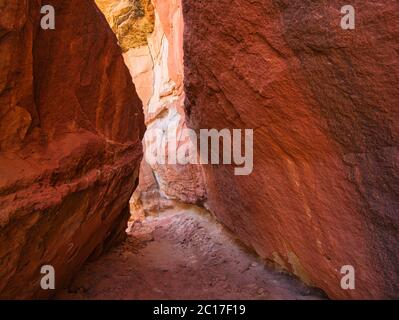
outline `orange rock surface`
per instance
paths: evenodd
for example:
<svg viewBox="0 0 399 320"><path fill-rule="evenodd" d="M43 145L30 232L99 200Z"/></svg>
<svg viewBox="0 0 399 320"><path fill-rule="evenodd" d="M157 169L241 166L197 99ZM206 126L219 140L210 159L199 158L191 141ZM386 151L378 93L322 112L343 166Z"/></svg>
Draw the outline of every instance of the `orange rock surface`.
<svg viewBox="0 0 399 320"><path fill-rule="evenodd" d="M40 286L40 269L42 265L52 265L55 269L56 289L62 287L90 256L96 256L105 248L125 235L126 222L129 217L128 202L137 182L139 164L142 156L141 140L144 132L144 121L141 103L136 93L115 37L95 4L90 1L52 1L44 3L53 5L56 13L56 30L44 30L40 28L40 9L43 1L9 0L1 4L0 27L0 284L0 298L38 298L51 296L55 291L42 290Z"/></svg>
<svg viewBox="0 0 399 320"><path fill-rule="evenodd" d="M356 11L356 30L344 30L340 28L342 2L338 1L268 0L263 1L231 0L208 1L183 0L185 27L184 45L186 109L189 125L194 128L254 128L254 172L248 176L234 176L233 168L224 166L204 166L208 198L207 206L219 219L262 256L299 277L307 283L323 289L332 298L391 298L399 296L399 148L399 61L398 57L399 21L399 5L397 1L350 1ZM356 290L342 290L340 283L342 276L340 270L345 264L355 267Z"/></svg>
<svg viewBox="0 0 399 320"><path fill-rule="evenodd" d="M123 237L129 215L129 200L138 182L140 164L140 186L131 201L132 208L140 216L159 212L180 202L202 204L236 236L274 266L295 275L308 285L323 289L331 299L399 298L399 4L397 0L375 1L351 0L357 16L355 30L342 30L341 1L281 0L206 0L136 0L54 1L6 0L0 5L0 298L48 298L56 292L40 289L40 266L53 265L56 272L56 289L63 288L89 258L94 258ZM141 161L144 122L149 129L176 130L177 136L187 127L195 129L254 129L254 170L249 176L235 176L233 165L150 165ZM56 13L56 30L41 30L40 25L40 6L52 3ZM341 288L341 267L351 265L355 271L355 290ZM145 148L153 147L153 141L144 138Z"/></svg>

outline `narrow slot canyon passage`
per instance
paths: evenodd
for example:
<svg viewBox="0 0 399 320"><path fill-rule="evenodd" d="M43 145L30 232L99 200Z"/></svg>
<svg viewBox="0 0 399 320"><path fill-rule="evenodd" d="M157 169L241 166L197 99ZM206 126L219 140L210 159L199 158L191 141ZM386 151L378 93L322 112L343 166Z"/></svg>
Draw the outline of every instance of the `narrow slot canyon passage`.
<svg viewBox="0 0 399 320"><path fill-rule="evenodd" d="M203 209L186 206L178 206L166 210L158 216L148 217L142 221L132 221L127 232L128 236L126 241L95 261L85 265L67 290L62 290L55 299L155 300L251 300L288 299L293 300L324 299L325 297L320 291L310 288L297 279L266 266L264 262L239 244L234 238Z"/></svg>
<svg viewBox="0 0 399 320"><path fill-rule="evenodd" d="M200 168L193 166L155 164L151 167L145 157L141 162L139 184L130 202L131 217L127 231L127 240L92 262L87 263L75 278L70 286L59 293L55 299L113 299L117 300L142 299L206 299L321 299L325 297L320 291L311 288L286 273L275 271L215 220L211 213L194 204L203 200L205 191ZM132 1L110 0L95 0L115 34L124 53L124 60L130 71L137 92L142 101L148 130L160 129L179 135L185 126L183 75L183 21L181 1L170 2L145 0ZM143 141L144 150L159 142L146 137ZM156 148L164 148L160 143Z"/></svg>
<svg viewBox="0 0 399 320"><path fill-rule="evenodd" d="M118 299L259 300L399 299L399 72L399 4L398 0L374 1L355 0L343 7L342 1L274 0L0 0L0 299L17 300L43 299L70 300Z"/></svg>

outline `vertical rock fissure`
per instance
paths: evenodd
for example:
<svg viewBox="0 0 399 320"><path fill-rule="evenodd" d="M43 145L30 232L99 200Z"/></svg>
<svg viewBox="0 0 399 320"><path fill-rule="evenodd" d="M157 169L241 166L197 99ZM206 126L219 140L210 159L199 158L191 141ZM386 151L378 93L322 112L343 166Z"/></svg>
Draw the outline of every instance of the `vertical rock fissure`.
<svg viewBox="0 0 399 320"><path fill-rule="evenodd" d="M116 35L124 53L125 62L129 69L138 92L143 104L147 130L163 130L165 135L172 131L179 137L186 126L184 103L185 96L184 91L183 36L184 26L181 0L172 1L146 0L135 1L121 0L96 0L96 1ZM194 204L203 202L205 195L205 189L202 178L201 167L190 165L172 165L148 164L144 159L141 165L140 174L140 183L131 201L133 210L142 214L150 214L169 207L177 202L181 202ZM143 144L145 150L154 147L153 143L160 143L144 139ZM133 14L139 10L143 13L138 16ZM141 35L133 37L130 33L137 33ZM145 35L147 41L141 41ZM130 41L134 38L140 41Z"/></svg>

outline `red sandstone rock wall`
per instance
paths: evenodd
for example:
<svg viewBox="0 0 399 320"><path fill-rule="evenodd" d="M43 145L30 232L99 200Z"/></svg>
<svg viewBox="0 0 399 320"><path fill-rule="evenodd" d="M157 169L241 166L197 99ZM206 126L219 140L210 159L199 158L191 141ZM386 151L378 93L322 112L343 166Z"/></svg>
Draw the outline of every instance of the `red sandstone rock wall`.
<svg viewBox="0 0 399 320"><path fill-rule="evenodd" d="M217 217L262 256L295 274L308 283L324 289L331 298L399 298L399 85L399 4L396 0L378 1L350 0L356 11L356 30L344 31L340 27L342 1L278 0L249 1L245 0L183 0L185 27L185 66L186 112L192 128L254 128L254 172L249 176L234 176L231 166L205 166L208 200L207 204ZM356 290L342 290L340 284L342 265L354 265L356 272Z"/></svg>
<svg viewBox="0 0 399 320"><path fill-rule="evenodd" d="M42 0L8 0L1 3L0 28L0 272L0 298L47 297L54 292L40 290L40 267L45 264L53 265L56 273L56 288L60 288L88 258L101 252L104 247L123 236L129 214L128 202L137 182L139 164L142 156L141 140L145 129L141 103L136 93L115 37L93 1L45 1L56 8L56 30L41 30L40 25L40 10Z"/></svg>

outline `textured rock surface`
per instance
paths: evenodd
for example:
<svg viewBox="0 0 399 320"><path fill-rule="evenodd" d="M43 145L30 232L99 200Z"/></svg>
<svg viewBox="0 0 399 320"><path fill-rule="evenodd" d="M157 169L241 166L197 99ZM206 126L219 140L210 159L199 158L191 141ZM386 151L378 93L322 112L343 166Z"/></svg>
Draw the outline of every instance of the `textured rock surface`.
<svg viewBox="0 0 399 320"><path fill-rule="evenodd" d="M181 0L164 1L160 0L153 0L156 15L154 32L149 39L149 44L154 63L154 82L153 93L145 113L148 131L155 130L163 130L165 136L172 131L176 137L181 137L183 131L186 127L186 121L184 109L184 102L185 98L183 82L184 77L183 64L183 35L184 27ZM205 197L205 190L202 175L202 170L199 166L191 165L157 165L152 165L162 195L167 198L179 200L186 203L201 203ZM145 138L145 149L151 148L154 142L149 138Z"/></svg>
<svg viewBox="0 0 399 320"><path fill-rule="evenodd" d="M356 31L345 31L340 28L341 1L279 0L250 1L244 0L221 0L215 1L183 0L185 23L186 111L192 128L254 128L254 173L246 177L235 177L231 168L225 166L205 167L208 200L207 205L216 216L262 256L293 273L308 283L324 289L331 298L399 298L399 153L398 148L399 120L399 50L399 6L397 1L350 1L356 10ZM356 290L343 291L340 286L340 268L344 265L354 265L356 272Z"/></svg>
<svg viewBox="0 0 399 320"><path fill-rule="evenodd" d="M138 93L143 102L146 121L148 130L163 130L167 132L173 131L178 137L186 126L184 113L183 68L183 22L181 0L165 1L152 0L152 7L154 15L152 33L148 35L146 43L142 42L140 47L131 46L124 54L125 62L130 71ZM203 201L205 194L201 168L196 166L167 165L149 164L143 159L140 183L131 202L133 211L143 211L148 214L168 207L176 201L181 201L189 203L199 203ZM95 0L115 31L113 21L120 21L125 15L124 11L133 12L138 12L143 1ZM136 31L140 34L146 34L149 28L145 27L139 30L132 30L124 33L116 32L121 43L133 36ZM156 141L146 138L143 143L149 149L155 147L161 140ZM139 26L132 15L130 24Z"/></svg>
<svg viewBox="0 0 399 320"><path fill-rule="evenodd" d="M13 298L46 297L54 292L40 290L41 266L47 264L54 266L56 274L56 288L60 288L90 256L94 256L123 235L129 215L128 203L135 186L142 154L141 141L144 129L144 121L140 103L114 35L94 3L90 1L48 1L44 4L54 5L56 13L56 30L41 30L40 25L40 1L9 0L1 2L0 29L0 245L0 298Z"/></svg>
<svg viewBox="0 0 399 320"><path fill-rule="evenodd" d="M98 6L104 14L107 20L118 39L119 44L124 52L125 52L132 48L136 48L147 45L147 35L153 32L154 24L154 9L150 0L95 0Z"/></svg>
<svg viewBox="0 0 399 320"><path fill-rule="evenodd" d="M130 207L132 215L132 219L143 218L147 216L154 216L165 210L178 205L178 200L170 199L168 197L161 193L159 184L152 168L143 160L141 163L139 177L139 184L130 200Z"/></svg>

